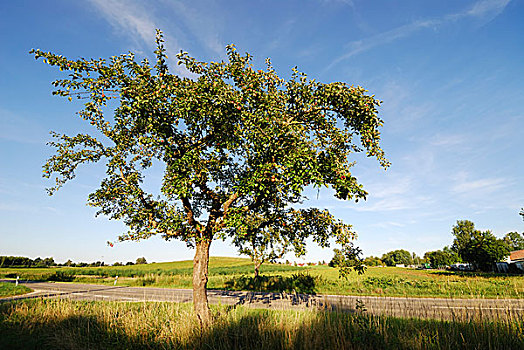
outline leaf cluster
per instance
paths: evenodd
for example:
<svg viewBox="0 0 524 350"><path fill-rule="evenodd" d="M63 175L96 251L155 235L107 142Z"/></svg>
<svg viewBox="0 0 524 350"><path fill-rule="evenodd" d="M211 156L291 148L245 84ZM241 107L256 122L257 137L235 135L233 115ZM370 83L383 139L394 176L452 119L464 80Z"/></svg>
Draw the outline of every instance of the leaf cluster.
<svg viewBox="0 0 524 350"><path fill-rule="evenodd" d="M331 186L339 199L365 199L367 193L352 174L350 156L354 152L364 152L385 167L389 165L379 144L382 121L377 115L380 102L361 88L338 82L325 84L310 80L296 69L287 82L276 74L269 59L265 70L254 70L250 54L240 55L232 44L227 47L227 61L202 63L183 51L177 55L177 63L187 69L192 78L170 73L162 34L158 31L154 65L146 59L138 62L132 52L108 59L69 59L55 53L32 50L34 57L69 74L65 78L54 81L55 95L83 100L83 107L77 114L94 128L92 133L70 136L53 133L55 141L48 143L57 150L43 167L44 177L55 177L55 185L48 190L51 195L74 176L80 164L103 162L106 166L106 176L95 191L89 195L88 204L99 208L97 214L124 221L130 229L119 240L136 240L159 234L166 239L178 238L190 245L201 240L210 241L229 232L243 234L242 225L249 227L249 220L256 220L268 202L291 205L300 201L305 186ZM147 192L144 185L147 170L155 164L161 164L164 170L159 192ZM290 212L286 217L307 220L311 215ZM304 229L295 234L300 238L308 230Z"/></svg>

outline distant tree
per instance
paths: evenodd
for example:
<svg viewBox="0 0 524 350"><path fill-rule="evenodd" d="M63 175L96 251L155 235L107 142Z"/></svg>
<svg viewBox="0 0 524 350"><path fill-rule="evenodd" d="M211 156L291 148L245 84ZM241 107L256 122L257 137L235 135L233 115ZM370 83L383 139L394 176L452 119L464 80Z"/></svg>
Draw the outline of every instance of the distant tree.
<svg viewBox="0 0 524 350"><path fill-rule="evenodd" d="M355 255L356 251L351 242L355 235L351 230L351 226L345 224L341 221L336 219L326 210L321 210L314 208L296 210L291 208L284 208L284 202L280 207L273 205L256 214L249 215L242 226L236 227L230 235L235 246L239 249L239 253L250 257L253 261L255 278L259 277L259 271L262 264L267 261L274 262L291 252L297 257L305 256L306 250L306 240L311 239L321 247L330 247L329 238L335 238L347 255L351 254Z"/></svg>
<svg viewBox="0 0 524 350"><path fill-rule="evenodd" d="M453 244L452 249L456 251L463 261L470 263L476 270L489 271L493 268L494 263L502 260L509 255L509 247L503 239L498 239L489 231L481 231L475 229L473 222L466 220L458 221L451 231L455 237Z"/></svg>
<svg viewBox="0 0 524 350"><path fill-rule="evenodd" d="M145 258L146 257L139 257L141 258L137 258L135 264L147 264L147 262Z"/></svg>
<svg viewBox="0 0 524 350"><path fill-rule="evenodd" d="M69 259L63 264L66 266L71 267L73 264L73 262Z"/></svg>
<svg viewBox="0 0 524 350"><path fill-rule="evenodd" d="M31 259L26 257L14 256L1 256L0 259L0 267L30 267L35 265L35 261ZM42 264L42 266L44 266L41 259L39 258L38 263Z"/></svg>
<svg viewBox="0 0 524 350"><path fill-rule="evenodd" d="M367 266L380 266L384 264L378 257L370 256L364 259L362 263Z"/></svg>
<svg viewBox="0 0 524 350"><path fill-rule="evenodd" d="M450 262L451 264L463 262L461 258L456 251L452 249L453 248L449 246L445 246L442 250L444 252L450 257Z"/></svg>
<svg viewBox="0 0 524 350"><path fill-rule="evenodd" d="M341 249L333 248L334 256L328 265L331 267L337 268L341 271L343 271L342 276L346 277L348 272L352 269L356 271L360 274L364 273L365 267L362 260L361 256L361 252L360 248L356 247L351 251Z"/></svg>
<svg viewBox="0 0 524 350"><path fill-rule="evenodd" d="M517 232L509 232L504 236L504 240L508 246L510 250L511 251L520 250L524 249L524 234L520 234Z"/></svg>
<svg viewBox="0 0 524 350"><path fill-rule="evenodd" d="M134 265L135 264L131 261L128 261L128 263L127 261L125 265L128 266Z"/></svg>
<svg viewBox="0 0 524 350"><path fill-rule="evenodd" d="M442 268L450 265L454 263L453 258L453 256L449 253L445 251L441 250L435 250L437 251L432 251L424 253L424 258L426 262L430 264L432 268Z"/></svg>
<svg viewBox="0 0 524 350"><path fill-rule="evenodd" d="M43 259L42 262L45 266L50 267L50 266L54 266L57 264L54 262L54 258L50 257Z"/></svg>
<svg viewBox="0 0 524 350"><path fill-rule="evenodd" d="M117 262L113 263L113 266L122 266L124 265L120 262Z"/></svg>
<svg viewBox="0 0 524 350"><path fill-rule="evenodd" d="M328 264L328 266L333 267L337 267L341 265L343 261L343 258L342 253L339 249L335 248L334 250L333 248L334 255L333 257Z"/></svg>
<svg viewBox="0 0 524 350"><path fill-rule="evenodd" d="M414 262L413 261L411 253L406 250L402 249L391 251L382 256L381 259L387 266L394 266L398 264L410 265Z"/></svg>
<svg viewBox="0 0 524 350"><path fill-rule="evenodd" d="M46 266L43 261L44 260L39 257L38 256L35 260L34 258L33 265L35 267L44 267Z"/></svg>
<svg viewBox="0 0 524 350"><path fill-rule="evenodd" d="M451 249L454 251L463 259L463 252L471 245L471 241L474 234L476 230L475 229L474 223L468 220L459 220L456 225L454 225L452 229L452 233L455 237Z"/></svg>
<svg viewBox="0 0 524 350"><path fill-rule="evenodd" d="M414 251L412 254L412 264L416 265L420 265L423 261L423 258L419 257Z"/></svg>

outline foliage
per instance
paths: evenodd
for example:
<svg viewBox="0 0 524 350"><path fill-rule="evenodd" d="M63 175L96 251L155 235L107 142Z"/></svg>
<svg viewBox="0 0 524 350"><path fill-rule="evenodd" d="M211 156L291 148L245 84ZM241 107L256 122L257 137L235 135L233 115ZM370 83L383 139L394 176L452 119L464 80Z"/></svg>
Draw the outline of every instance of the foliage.
<svg viewBox="0 0 524 350"><path fill-rule="evenodd" d="M63 282L71 282L75 280L75 274L71 271L56 271L48 277L47 278L48 281Z"/></svg>
<svg viewBox="0 0 524 350"><path fill-rule="evenodd" d="M363 274L365 270L365 266L362 262L361 256L361 252L360 248L356 247L352 247L352 249L342 249L342 250L335 248L334 251L334 256L328 265L331 267L336 267L340 271L342 276L346 277L350 270L353 269L359 274Z"/></svg>
<svg viewBox="0 0 524 350"><path fill-rule="evenodd" d="M524 234L520 234L517 232L509 232L504 236L504 240L505 242L508 246L510 250L511 251L520 250L524 249Z"/></svg>
<svg viewBox="0 0 524 350"><path fill-rule="evenodd" d="M75 175L75 171L80 164L106 160L108 175L99 188L89 196L89 204L101 208L98 214L124 220L131 230L119 238L135 240L161 233L166 239L180 238L192 246L199 240L211 239L225 228L241 225L244 216L265 203L277 199L287 203L299 201L304 186L331 185L340 199L363 199L367 194L348 170L353 165L347 157L352 153L365 150L369 156L375 156L384 167L389 166L379 145L381 120L377 116L379 101L365 94L365 89L349 87L342 83L324 84L310 80L296 70L287 82L277 76L269 62L266 71L252 69L250 55L241 56L232 45L227 47L228 62L199 62L184 52L177 55L179 61L195 78L183 78L169 73L161 33L157 37L156 63L152 68L148 61L136 62L133 54L126 54L106 60L69 60L53 53L31 50L36 59L43 58L46 63L71 72L69 78L55 81L56 95L88 99L79 114L104 136L99 139L87 134L79 134L73 137L52 133L58 141L49 143L58 151L44 166L44 178L56 172L56 185L48 190L52 194ZM145 192L141 185L144 179L144 170L151 167L156 160L166 165L160 198ZM114 112L114 118L106 117L104 110L114 98L119 105ZM360 148L352 139L360 136Z"/></svg>
<svg viewBox="0 0 524 350"><path fill-rule="evenodd" d="M414 265L418 265L422 264L423 260L423 258L419 257L414 251L412 254L412 264Z"/></svg>
<svg viewBox="0 0 524 350"><path fill-rule="evenodd" d="M453 263L461 263L463 262L462 258L458 255L457 251L453 249L453 248L449 246L445 246L442 250L444 252L449 255L452 262Z"/></svg>
<svg viewBox="0 0 524 350"><path fill-rule="evenodd" d="M3 267L44 267L55 266L57 265L52 257L42 259L38 256L35 260L26 257L12 256L0 256L0 268Z"/></svg>
<svg viewBox="0 0 524 350"><path fill-rule="evenodd" d="M424 259L430 264L432 268L442 268L450 265L456 262L453 255L446 251L442 250L439 250L435 251L425 252Z"/></svg>
<svg viewBox="0 0 524 350"><path fill-rule="evenodd" d="M382 266L384 263L378 257L370 256L368 257L366 257L362 262L364 265L369 266Z"/></svg>
<svg viewBox="0 0 524 350"><path fill-rule="evenodd" d="M191 78L169 73L162 34L158 30L155 65L151 65L147 59L137 62L133 53L102 59L83 59L71 60L59 55L39 50L30 50L36 58L69 73L68 77L54 81L55 95L86 100L84 107L78 114L95 128L91 133L72 136L53 133L55 141L48 143L57 150L43 167L44 177L48 178L56 174L55 185L48 190L51 195L74 176L80 164L105 162L107 176L88 198L88 205L100 208L97 214L124 221L130 230L120 236L119 240L137 240L160 234L164 239L179 239L196 248L193 273L193 283L195 308L205 324L210 322L206 291L210 242L232 231L241 233L247 218L258 213L261 208L275 202L281 207L299 202L306 186L327 186L333 188L337 198L345 200L365 199L367 194L350 170L354 163L349 158L353 153L364 152L371 157L375 157L384 168L390 166L379 144L382 121L377 115L380 102L363 89L337 82L325 84L310 80L295 68L288 81L279 77L268 59L266 70L253 70L250 54L240 55L232 45L227 47L227 62L199 62L184 51L177 55L178 63L186 69ZM164 171L159 193L149 193L143 185L148 169L159 163ZM344 237L336 237L345 244L349 240ZM106 111L110 106L117 106L112 113ZM343 247L349 255L352 247Z"/></svg>
<svg viewBox="0 0 524 350"><path fill-rule="evenodd" d="M480 231L475 229L473 222L466 220L459 220L455 226L453 226L452 232L455 237L452 247L464 261L473 265L475 269L479 269L483 271L490 271L494 263L502 260L509 255L509 248L503 239L498 239L489 231Z"/></svg>
<svg viewBox="0 0 524 350"><path fill-rule="evenodd" d="M350 241L355 238L355 234L351 231L351 226L344 223L340 220L335 219L327 210L321 210L314 208L296 210L291 208L284 208L274 205L264 206L264 211L247 217L244 226L234 229L230 234L234 243L239 249L240 254L249 256L255 265L255 277L259 276L259 267L266 261L274 262L282 257L291 250L297 258L306 254L306 239L310 238L321 247L329 247L329 238L337 236L337 241L347 251L356 254L356 250Z"/></svg>
<svg viewBox="0 0 524 350"><path fill-rule="evenodd" d="M234 278L225 282L226 289L230 290L268 292L286 292L291 293L293 292L305 294L316 294L316 286L321 277L317 276L313 276L307 273L298 272L300 273L295 273L290 276L274 275L276 276L260 276L256 277L242 276L239 278Z"/></svg>
<svg viewBox="0 0 524 350"><path fill-rule="evenodd" d="M351 230L351 226L344 223L340 220L335 219L327 210L321 210L314 208L296 210L291 208L286 209L272 204L262 212L248 216L245 221L245 225L234 230L230 234L235 245L239 248L239 253L250 257L255 264L255 277L259 277L259 267L266 261L274 262L282 257L291 250L297 258L306 254L306 239L310 238L321 247L329 247L329 239L337 236L337 241L349 255L353 257L354 262L352 266L358 266L358 250L352 246L351 240L355 238L355 234Z"/></svg>
<svg viewBox="0 0 524 350"><path fill-rule="evenodd" d="M140 257L138 258L137 258L135 263L136 265L143 264L147 264L147 262L145 258L146 257Z"/></svg>
<svg viewBox="0 0 524 350"><path fill-rule="evenodd" d="M411 253L406 250L402 249L397 250L391 251L383 255L381 259L387 266L394 266L398 264L410 265L413 263L413 259Z"/></svg>

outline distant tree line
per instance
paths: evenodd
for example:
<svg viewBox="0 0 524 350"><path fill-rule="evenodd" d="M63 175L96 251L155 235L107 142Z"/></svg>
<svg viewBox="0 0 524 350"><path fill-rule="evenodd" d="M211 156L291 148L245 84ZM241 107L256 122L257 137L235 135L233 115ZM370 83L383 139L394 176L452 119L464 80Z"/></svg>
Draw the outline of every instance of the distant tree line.
<svg viewBox="0 0 524 350"><path fill-rule="evenodd" d="M52 257L45 258L43 259L39 257L35 259L31 259L26 257L12 256L0 256L0 267L44 267L57 266L57 265Z"/></svg>
<svg viewBox="0 0 524 350"><path fill-rule="evenodd" d="M61 266L68 267L97 267L107 265L102 261L98 261L89 263L83 262L78 262L76 263L71 260L67 260L66 262L61 264L54 261L54 258L50 257L42 259L43 258L37 257L36 259L32 259L27 257L13 256L0 256L0 268L16 267L31 268L41 268ZM137 258L135 262L129 261L124 265L147 264L145 257ZM115 266L124 266L122 262L117 262L112 265Z"/></svg>
<svg viewBox="0 0 524 350"><path fill-rule="evenodd" d="M422 259L415 254L403 249L396 250L383 254L381 258L371 256L363 259L362 263L367 267L377 266L416 265L429 264L431 268L445 268L457 263L466 263L470 265L473 270L491 271L495 263L502 261L509 255L511 251L520 250L524 249L524 235L517 232L509 232L502 238L496 238L490 230L482 231L475 229L474 223L468 220L460 220L452 227L452 233L455 237L451 246L446 246L440 250L426 252ZM344 260L340 253L335 249L335 254L329 265L333 267L340 267ZM524 216L524 211L520 211L520 215Z"/></svg>

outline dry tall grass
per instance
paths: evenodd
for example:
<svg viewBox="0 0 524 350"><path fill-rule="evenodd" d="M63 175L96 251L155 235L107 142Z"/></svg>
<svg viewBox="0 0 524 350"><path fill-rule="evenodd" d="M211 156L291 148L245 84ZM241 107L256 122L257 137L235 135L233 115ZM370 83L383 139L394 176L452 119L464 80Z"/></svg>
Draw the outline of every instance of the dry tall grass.
<svg viewBox="0 0 524 350"><path fill-rule="evenodd" d="M67 300L34 300L0 305L0 348L5 349L506 349L524 349L524 323L523 319L508 321L445 321L410 319L368 315L364 312L342 313L319 311L282 311L258 310L236 307L217 306L213 309L217 316L214 325L207 331L201 331L193 315L191 304L165 303L79 302Z"/></svg>

